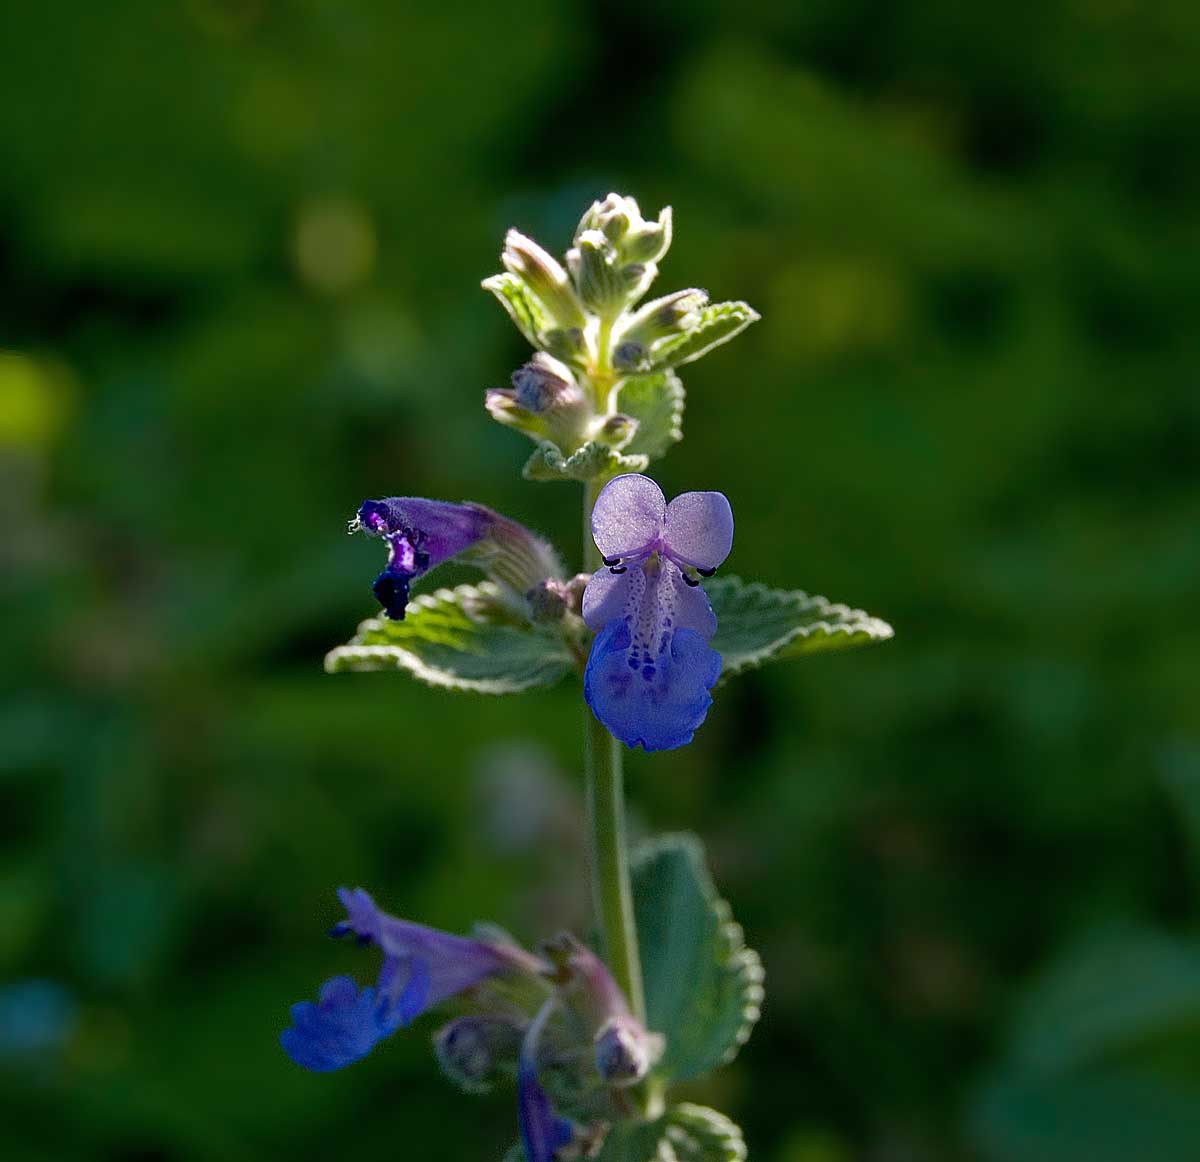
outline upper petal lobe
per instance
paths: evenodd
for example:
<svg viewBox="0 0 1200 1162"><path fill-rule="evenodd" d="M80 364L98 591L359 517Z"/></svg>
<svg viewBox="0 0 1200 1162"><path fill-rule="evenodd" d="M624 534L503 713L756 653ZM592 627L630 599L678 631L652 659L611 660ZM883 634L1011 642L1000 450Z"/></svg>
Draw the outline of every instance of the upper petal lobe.
<svg viewBox="0 0 1200 1162"><path fill-rule="evenodd" d="M705 570L715 569L725 560L732 548L734 524L731 508L727 498L720 492L687 492L678 496L667 506L665 514L665 545L668 553L681 563Z"/></svg>
<svg viewBox="0 0 1200 1162"><path fill-rule="evenodd" d="M662 531L665 508L665 499L661 490L653 480L640 474L625 474L612 479L600 493L593 508L591 523L595 543L604 557L611 558L640 554L656 543Z"/></svg>

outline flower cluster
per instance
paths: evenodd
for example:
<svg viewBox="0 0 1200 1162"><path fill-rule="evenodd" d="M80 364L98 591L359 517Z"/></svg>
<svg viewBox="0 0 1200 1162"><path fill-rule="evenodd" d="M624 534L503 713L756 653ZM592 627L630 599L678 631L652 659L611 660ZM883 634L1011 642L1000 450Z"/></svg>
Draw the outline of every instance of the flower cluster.
<svg viewBox="0 0 1200 1162"><path fill-rule="evenodd" d="M377 947L384 956L375 985L361 987L349 976L332 977L321 988L316 1002L304 1001L292 1006L292 1025L281 1034L281 1046L297 1065L318 1072L336 1071L363 1058L379 1043L426 1012L453 1000L475 1008L445 1025L434 1037L438 1059L446 1073L469 1088L484 1089L505 1072L517 1078L519 1130L528 1162L551 1162L566 1145L602 1136L618 1090L643 1079L661 1049L661 1040L646 1032L630 1012L625 998L598 956L566 934L547 945L544 954L533 954L495 933L487 938L460 937L394 917L380 910L366 891L342 889L337 893L348 915L331 930L334 936L354 936L361 945ZM594 1124L584 1125L559 1115L541 1077L565 1062L583 1074L575 1081L576 1106L594 1111ZM578 1092L588 1092L588 1102L579 1103Z"/></svg>

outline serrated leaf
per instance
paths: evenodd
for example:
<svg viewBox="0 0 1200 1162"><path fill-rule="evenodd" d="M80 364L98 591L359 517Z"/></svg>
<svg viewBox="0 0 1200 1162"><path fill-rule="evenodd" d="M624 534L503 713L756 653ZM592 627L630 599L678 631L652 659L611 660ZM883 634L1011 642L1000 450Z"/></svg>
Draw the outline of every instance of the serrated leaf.
<svg viewBox="0 0 1200 1162"><path fill-rule="evenodd" d="M605 481L618 474L643 471L649 464L648 456L643 455L626 455L598 442L588 442L569 456L564 456L556 444L550 441L543 441L525 464L523 471L524 478L533 481Z"/></svg>
<svg viewBox="0 0 1200 1162"><path fill-rule="evenodd" d="M666 1036L666 1048L655 1072L673 1082L694 1078L732 1059L758 1019L763 993L763 971L757 954L745 947L741 928L732 920L728 906L718 895L706 867L701 842L691 835L667 835L648 842L637 849L632 862L633 893L645 983L648 1028Z"/></svg>
<svg viewBox="0 0 1200 1162"><path fill-rule="evenodd" d="M572 656L559 636L500 613L501 591L489 581L477 586L465 585L419 596L410 602L405 620L372 619L362 622L352 641L329 652L324 663L328 672L403 670L429 685L488 694L505 694L554 683L574 668Z"/></svg>
<svg viewBox="0 0 1200 1162"><path fill-rule="evenodd" d="M600 1162L745 1162L747 1154L740 1128L726 1116L712 1109L688 1103L682 1103L668 1109L662 1116L651 1121L618 1123L608 1133L597 1157ZM526 1162L526 1154L519 1139L505 1155L503 1162Z"/></svg>
<svg viewBox="0 0 1200 1162"><path fill-rule="evenodd" d="M784 660L819 651L841 649L890 639L894 632L889 624L864 612L804 592L772 589L758 582L748 584L733 576L704 582L704 586L717 618L717 629L711 645L723 658L722 681L741 671L775 660Z"/></svg>
<svg viewBox="0 0 1200 1162"><path fill-rule="evenodd" d="M699 311L697 323L682 335L657 343L653 351L653 365L657 368L677 367L700 358L715 347L727 342L760 317L747 303L739 301L710 304Z"/></svg>
<svg viewBox="0 0 1200 1162"><path fill-rule="evenodd" d="M662 457L676 442L682 439L682 423L685 395L683 384L675 374L669 370L627 377L617 386L616 409L638 420L638 427L634 436L623 450L624 455L643 454L651 459Z"/></svg>
<svg viewBox="0 0 1200 1162"><path fill-rule="evenodd" d="M495 295L523 336L535 347L541 346L539 337L546 328L546 319L542 308L522 281L512 274L505 272L493 276L483 281L481 285Z"/></svg>

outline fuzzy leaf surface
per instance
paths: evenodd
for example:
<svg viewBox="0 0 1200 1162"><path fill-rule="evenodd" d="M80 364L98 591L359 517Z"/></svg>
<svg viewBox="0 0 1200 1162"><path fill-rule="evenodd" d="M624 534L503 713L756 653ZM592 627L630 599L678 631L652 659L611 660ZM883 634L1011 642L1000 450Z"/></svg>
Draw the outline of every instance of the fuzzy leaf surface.
<svg viewBox="0 0 1200 1162"><path fill-rule="evenodd" d="M739 672L774 660L784 660L815 652L841 649L889 640L895 632L889 624L864 612L804 592L772 589L760 583L745 583L734 576L705 581L705 588L717 618L717 629L711 644L723 658L722 681Z"/></svg>
<svg viewBox="0 0 1200 1162"><path fill-rule="evenodd" d="M535 347L540 345L540 336L546 325L546 321L542 307L521 280L511 273L504 272L484 280L482 286L494 294L522 335Z"/></svg>
<svg viewBox="0 0 1200 1162"><path fill-rule="evenodd" d="M491 694L505 694L552 684L574 668L573 658L559 636L501 613L500 590L488 581L475 586L465 585L415 597L403 622L374 617L362 623L349 643L331 650L324 661L327 672L404 670L427 684L455 690Z"/></svg>
<svg viewBox="0 0 1200 1162"><path fill-rule="evenodd" d="M660 458L676 443L682 439L682 425L685 397L683 384L675 374L669 370L627 377L617 388L616 404L617 410L638 420L638 427L634 436L622 451L627 456L642 454L652 459Z"/></svg>
<svg viewBox="0 0 1200 1162"><path fill-rule="evenodd" d="M598 442L588 442L569 456L564 456L556 444L550 441L543 441L525 464L523 474L525 479L538 482L557 481L605 481L621 473L642 472L650 461L646 455L626 455Z"/></svg>
<svg viewBox="0 0 1200 1162"><path fill-rule="evenodd" d="M763 994L763 972L758 954L745 947L741 928L732 920L728 905L718 895L706 866L702 844L692 835L665 835L639 846L632 860L633 893L645 983L648 1028L666 1036L666 1050L655 1071L672 1082L694 1078L731 1060L748 1037L758 1017Z"/></svg>
<svg viewBox="0 0 1200 1162"><path fill-rule="evenodd" d="M677 367L700 358L714 348L730 340L761 316L746 303L739 301L710 304L699 311L699 321L683 335L656 344L653 353L653 363L656 368Z"/></svg>

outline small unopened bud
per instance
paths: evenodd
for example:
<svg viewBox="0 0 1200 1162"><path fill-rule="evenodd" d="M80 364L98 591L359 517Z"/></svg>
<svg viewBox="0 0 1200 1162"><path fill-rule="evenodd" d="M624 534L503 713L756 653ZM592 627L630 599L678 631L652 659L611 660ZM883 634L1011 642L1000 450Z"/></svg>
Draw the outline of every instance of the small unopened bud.
<svg viewBox="0 0 1200 1162"><path fill-rule="evenodd" d="M575 235L576 242L584 231L601 231L615 243L619 244L634 222L642 223L642 215L635 199L611 192L604 200L594 202L581 219Z"/></svg>
<svg viewBox="0 0 1200 1162"><path fill-rule="evenodd" d="M570 599L570 592L567 583L554 578L547 578L529 590L526 595L531 621L537 624L551 624L561 621L568 611Z"/></svg>
<svg viewBox="0 0 1200 1162"><path fill-rule="evenodd" d="M534 241L515 230L510 230L506 236L502 262L509 272L519 278L542 305L550 319L559 327L582 327L585 321L582 309L564 269L553 257Z"/></svg>
<svg viewBox="0 0 1200 1162"><path fill-rule="evenodd" d="M495 1016L473 1015L452 1020L434 1035L434 1046L438 1061L445 1075L468 1091L484 1092L493 1085L506 1066L514 1068L520 1053L522 1030L510 1020Z"/></svg>
<svg viewBox="0 0 1200 1162"><path fill-rule="evenodd" d="M622 333L621 343L639 343L648 348L660 340L675 337L684 333L697 323L700 311L708 302L708 296L704 291L693 288L676 292L648 303L635 313Z"/></svg>
<svg viewBox="0 0 1200 1162"><path fill-rule="evenodd" d="M658 222L647 222L629 231L623 239L622 248L623 257L630 261L646 263L654 263L660 260L669 248L672 240L672 207L665 207L660 213Z"/></svg>
<svg viewBox="0 0 1200 1162"><path fill-rule="evenodd" d="M620 373L636 373L649 370L651 366L650 354L646 346L640 342L627 340L618 344L613 351L612 360L614 369Z"/></svg>
<svg viewBox="0 0 1200 1162"><path fill-rule="evenodd" d="M542 343L548 353L563 362L572 365L582 367L586 365L588 357L587 343L583 329L579 327L550 329L542 337Z"/></svg>
<svg viewBox="0 0 1200 1162"><path fill-rule="evenodd" d="M515 402L533 414L540 414L558 407L571 406L584 401L583 395L567 367L544 353L539 353L534 359L518 368L511 376Z"/></svg>
<svg viewBox="0 0 1200 1162"><path fill-rule="evenodd" d="M627 285L616 265L618 254L607 237L598 230L586 230L577 237L576 245L567 252L567 263L576 289L584 304L603 316L612 316L628 301Z"/></svg>
<svg viewBox="0 0 1200 1162"><path fill-rule="evenodd" d="M638 428L638 421L634 418L624 414L619 413L606 417L597 434L597 440L613 448L619 449L625 446L632 439Z"/></svg>
<svg viewBox="0 0 1200 1162"><path fill-rule="evenodd" d="M617 1086L629 1086L637 1083L645 1076L662 1050L661 1038L648 1034L642 1026L631 1017L616 1016L607 1021L596 1034L594 1044L597 1069L607 1083Z"/></svg>

